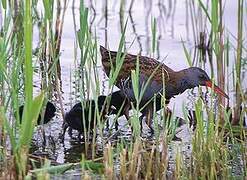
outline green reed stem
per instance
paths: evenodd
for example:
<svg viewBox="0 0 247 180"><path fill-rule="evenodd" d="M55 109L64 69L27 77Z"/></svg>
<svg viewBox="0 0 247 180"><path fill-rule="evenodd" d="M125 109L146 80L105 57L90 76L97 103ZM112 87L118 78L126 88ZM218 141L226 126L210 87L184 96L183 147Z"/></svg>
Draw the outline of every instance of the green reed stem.
<svg viewBox="0 0 247 180"><path fill-rule="evenodd" d="M20 137L16 151L14 149L15 155L17 168L19 177L23 177L26 173L27 155L31 141L32 136L35 124L39 114L44 97L43 93L39 96L33 101L33 79L32 56L32 23L31 6L31 2L32 1L28 0L25 2L24 13L24 40L25 52L24 69L25 81L24 79L25 91L25 102L23 119L20 132Z"/></svg>
<svg viewBox="0 0 247 180"><path fill-rule="evenodd" d="M156 36L157 32L157 27L156 18L152 18L151 26L152 38L152 51L153 55L156 49L157 43L157 34Z"/></svg>
<svg viewBox="0 0 247 180"><path fill-rule="evenodd" d="M24 82L25 86L25 99L24 116L24 120L22 126L22 128L24 132L22 132L23 136L25 137L28 135L24 133L27 133L29 128L29 123L30 122L26 121L28 112L30 112L31 111L33 94L33 77L32 58L32 24L31 5L31 1L29 0L27 0L25 4L24 17L24 36L25 56L24 65L25 69L24 70L25 78ZM21 138L21 144L25 143L24 142L23 138L22 140Z"/></svg>
<svg viewBox="0 0 247 180"><path fill-rule="evenodd" d="M232 124L236 125L237 124L239 123L241 114L240 110L241 102L242 102L241 97L241 67L242 55L243 31L243 10L244 12L243 0L238 0L238 30L237 47L237 51L236 68L236 85L235 83L236 91L236 106L234 114L234 118Z"/></svg>

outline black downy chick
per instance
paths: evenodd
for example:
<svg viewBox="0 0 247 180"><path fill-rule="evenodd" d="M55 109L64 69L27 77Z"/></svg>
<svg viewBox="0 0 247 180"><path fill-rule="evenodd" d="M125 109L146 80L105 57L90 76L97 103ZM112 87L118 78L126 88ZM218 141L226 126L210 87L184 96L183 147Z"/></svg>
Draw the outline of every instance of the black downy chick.
<svg viewBox="0 0 247 180"><path fill-rule="evenodd" d="M79 132L78 136L80 140L80 138L86 128L87 132L90 128L91 131L94 127L94 123L96 119L97 120L95 115L96 109L95 101L93 100L88 100L83 103L83 104L80 102L74 105L70 111L65 114L65 122L63 126L63 132L61 136L59 137L63 140L64 139L64 135L68 127L72 129L76 130ZM103 118L106 114L106 111L103 109L106 96L102 96L99 96L97 101L98 105L98 109L101 114L102 111L102 116ZM85 128L84 126L83 121L83 117L85 121Z"/></svg>
<svg viewBox="0 0 247 180"><path fill-rule="evenodd" d="M52 104L49 100L46 105L45 110L43 122L43 124L46 124L55 116L56 108L53 103ZM20 124L22 120L23 111L24 109L24 105L20 106L18 110L19 110ZM37 122L37 125L41 125L42 123L41 114L39 114Z"/></svg>
<svg viewBox="0 0 247 180"><path fill-rule="evenodd" d="M79 140L85 128L88 132L88 130L93 130L95 125L94 126L94 121L96 120L95 113L96 108L95 103L97 103L93 100L88 100L84 102L84 106L82 106L82 103L78 103L74 105L70 111L66 113L65 118L65 123L63 126L63 132L61 136L60 137L63 142L64 138L64 135L68 127L71 129L77 130L80 133L78 134ZM97 107L100 113L102 112L102 113L101 117L103 121L105 117L105 115L118 114L121 116L125 114L124 112L125 98L121 93L121 91L116 91L107 96L102 95L98 97L97 104L98 102ZM118 125L117 121L115 124L115 128L117 129ZM84 129L83 122L83 117L85 121L85 127ZM107 120L107 128L109 128L109 124ZM97 120L96 122L95 124L97 124Z"/></svg>

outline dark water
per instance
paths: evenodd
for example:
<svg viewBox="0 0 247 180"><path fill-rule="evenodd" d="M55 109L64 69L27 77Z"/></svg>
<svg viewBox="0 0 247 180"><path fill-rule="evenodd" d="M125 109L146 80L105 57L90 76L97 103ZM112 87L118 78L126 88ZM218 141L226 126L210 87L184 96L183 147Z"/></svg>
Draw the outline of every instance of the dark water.
<svg viewBox="0 0 247 180"><path fill-rule="evenodd" d="M107 4L103 1L85 1L85 6L89 7L89 17L90 27L93 34L95 33L98 44L109 47L112 50L117 50L120 37L125 21L128 20L126 32L126 44L127 52L135 54L140 53L143 55L152 56L158 59L174 70L180 70L188 66L181 41L182 40L192 53L192 55L196 57L195 51L196 39L193 34L193 23L200 23L198 22L192 22L190 6L188 0L154 0L156 1L145 0L135 1L133 5L131 13L128 11L130 4L130 0L125 3L123 13L120 13L120 1L114 0L107 1ZM65 17L61 48L61 56L60 60L62 69L61 73L64 110L67 111L79 100L73 93L73 76L71 77L75 71L74 60L79 61L80 58L79 51L75 46L76 39L74 30L79 30L79 1L75 1L74 5L70 2ZM46 135L48 144L45 149L41 148L40 132L38 130L34 136L35 142L34 141L33 152L39 154L45 154L56 163L78 162L81 157L81 153L85 151L83 144L70 138L66 132L64 145L58 141L58 136L61 131L62 121L61 113L59 111L55 119L45 126ZM193 90L189 90L173 99L169 105L170 109L174 110L176 116L183 117L182 107L193 108L193 102L198 96L198 88ZM171 159L170 163L173 164L173 160L178 147L185 154L190 155L191 130L185 125L178 129L179 133L176 135L182 138L182 142L173 142L169 148ZM225 11L225 28L234 35L236 36L237 22L233 19L237 19L237 3L234 1L227 1ZM102 71L100 57L98 57L97 63L99 66L98 71L101 85L100 94L108 94L108 79ZM152 42L151 22L152 17L157 19L157 50L153 55L150 51ZM130 138L130 128L123 127L127 120L121 117L120 124L122 128L122 137ZM97 146L99 156L102 152L102 141L98 140ZM233 90L230 83L228 92L233 99ZM231 64L234 63L234 50L232 50L231 59ZM209 64L205 63L206 71L210 74ZM193 11L200 17L200 13L196 7ZM204 30L204 25L202 23L197 31ZM91 97L92 88L88 91ZM243 87L246 87L245 77ZM229 71L228 76L230 77L232 73ZM206 89L202 88L205 95ZM195 61L194 66L199 64ZM107 10L107 17L104 15ZM235 38L229 36L231 40ZM79 53L75 56L75 51Z"/></svg>

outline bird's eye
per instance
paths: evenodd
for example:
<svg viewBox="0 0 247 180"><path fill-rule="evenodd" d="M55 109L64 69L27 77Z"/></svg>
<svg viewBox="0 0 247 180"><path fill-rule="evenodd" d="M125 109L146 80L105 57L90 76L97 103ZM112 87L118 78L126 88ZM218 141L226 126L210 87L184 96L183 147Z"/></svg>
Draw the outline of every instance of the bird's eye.
<svg viewBox="0 0 247 180"><path fill-rule="evenodd" d="M199 75L200 80L201 79L205 79L205 77L202 73L201 75Z"/></svg>

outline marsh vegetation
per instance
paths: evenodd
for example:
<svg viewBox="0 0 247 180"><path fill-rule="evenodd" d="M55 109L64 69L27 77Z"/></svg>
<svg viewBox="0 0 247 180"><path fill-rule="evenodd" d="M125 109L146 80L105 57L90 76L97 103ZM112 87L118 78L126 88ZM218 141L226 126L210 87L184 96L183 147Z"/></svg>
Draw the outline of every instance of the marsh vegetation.
<svg viewBox="0 0 247 180"><path fill-rule="evenodd" d="M93 0L60 0L56 1L46 0L7 1L2 0L0 6L0 178L13 179L85 178L128 179L244 179L247 175L247 154L246 147L247 117L246 38L246 0L231 1L217 0L185 0L181 1L163 0L148 1L122 0L118 1L108 0L97 1ZM198 87L188 90L172 99L168 106L165 97L154 99L154 105L158 101L153 112L153 124L154 134L150 136L149 127L144 124L141 132L139 117L143 111L139 102L145 89L138 88L139 72L138 64L131 74L136 102L131 104L130 118L127 122L121 98L114 102L113 93L119 91L115 84L124 59L120 52L153 57L176 71L192 66L200 67L206 71L216 84L228 94L229 99L216 95L210 88ZM100 45L118 52L116 57L117 65L107 77L102 67ZM61 137L66 120L69 122L68 113L77 102L76 108L84 125L86 119L91 119L90 125L86 125L81 128L74 126ZM52 108L48 124L46 106L50 101L55 105L55 110ZM56 117L52 116L56 109ZM109 107L105 112L104 106ZM22 111L18 110L22 105ZM105 101L101 101L102 96Z"/></svg>

